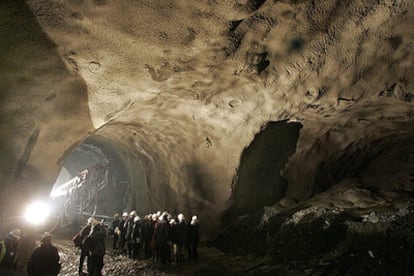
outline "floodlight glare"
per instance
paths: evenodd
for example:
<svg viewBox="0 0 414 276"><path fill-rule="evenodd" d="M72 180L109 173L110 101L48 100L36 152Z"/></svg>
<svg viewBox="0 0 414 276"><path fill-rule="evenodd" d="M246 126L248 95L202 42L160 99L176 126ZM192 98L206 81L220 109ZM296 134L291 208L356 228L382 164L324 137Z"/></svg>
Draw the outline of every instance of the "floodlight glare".
<svg viewBox="0 0 414 276"><path fill-rule="evenodd" d="M46 203L38 201L34 202L27 206L24 216L27 221L32 224L39 225L37 224L42 224L47 218L50 214L50 209L49 207Z"/></svg>

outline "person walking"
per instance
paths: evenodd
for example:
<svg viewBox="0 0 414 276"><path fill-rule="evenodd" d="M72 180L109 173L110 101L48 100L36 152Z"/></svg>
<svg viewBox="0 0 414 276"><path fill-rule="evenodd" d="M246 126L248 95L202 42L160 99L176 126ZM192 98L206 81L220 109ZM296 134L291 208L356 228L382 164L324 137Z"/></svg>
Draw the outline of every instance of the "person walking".
<svg viewBox="0 0 414 276"><path fill-rule="evenodd" d="M29 276L55 276L59 273L61 268L60 259L57 247L53 246L51 240L52 236L49 232L45 232L42 237L40 247L36 248L33 252L28 262L27 271Z"/></svg>
<svg viewBox="0 0 414 276"><path fill-rule="evenodd" d="M169 221L170 228L169 226L168 231L169 229L168 236L169 254L168 258L171 263L175 265L178 264L177 251L177 235L176 228L177 224L175 220L176 219L171 218Z"/></svg>
<svg viewBox="0 0 414 276"><path fill-rule="evenodd" d="M111 224L111 229L110 227L112 238L113 236L113 241L112 246L114 251L117 250L118 250L119 246L118 244L121 232L120 227L121 222L120 215L115 213L113 222Z"/></svg>
<svg viewBox="0 0 414 276"><path fill-rule="evenodd" d="M166 264L167 259L168 245L168 231L169 225L166 218L166 215L161 215L158 222L155 227L154 232L156 245L157 255L157 260L161 262L161 264Z"/></svg>
<svg viewBox="0 0 414 276"><path fill-rule="evenodd" d="M134 224L134 220L137 215L136 211L131 211L128 218L125 223L125 227L126 231L125 238L127 245L127 255L129 258L133 258L133 251L134 247L133 234Z"/></svg>
<svg viewBox="0 0 414 276"><path fill-rule="evenodd" d="M123 212L121 221L120 222L120 228L119 247L120 253L123 254L125 249L126 241L127 221L129 217L127 212Z"/></svg>
<svg viewBox="0 0 414 276"><path fill-rule="evenodd" d="M102 276L101 272L104 265L104 256L106 252L105 239L106 235L106 231L102 220L101 223L94 224L92 227L92 231L90 235L93 241L93 245L91 251L91 260L90 264L91 266L88 270L89 276Z"/></svg>
<svg viewBox="0 0 414 276"><path fill-rule="evenodd" d="M200 240L199 225L198 219L196 215L194 215L191 221L188 225L188 248L189 258L194 260L197 261L198 259L198 245Z"/></svg>
<svg viewBox="0 0 414 276"><path fill-rule="evenodd" d="M153 234L154 228L154 223L152 222L151 215L146 215L144 218L143 222L141 223L142 237L143 250L144 254L144 258L147 259L151 258L152 254L151 247L151 242Z"/></svg>
<svg viewBox="0 0 414 276"><path fill-rule="evenodd" d="M0 262L0 275L5 276L14 276L16 268L17 254L19 241L21 236L21 229L14 229L6 236L4 241L1 247L0 256L1 257Z"/></svg>
<svg viewBox="0 0 414 276"><path fill-rule="evenodd" d="M87 259L87 270L90 264L90 251L89 246L90 248L89 240L85 240L89 235L91 233L92 223L96 220L92 217L90 217L87 222L87 223L80 231L80 238L81 242L80 249L80 257L78 271L80 276L85 275L87 274L83 272L83 268L85 259Z"/></svg>
<svg viewBox="0 0 414 276"><path fill-rule="evenodd" d="M188 230L188 226L184 215L180 213L177 217L178 218L178 222L175 228L176 228L176 235L177 253L176 257L177 261L177 265L178 264L183 262L185 249L187 246Z"/></svg>
<svg viewBox="0 0 414 276"><path fill-rule="evenodd" d="M17 252L16 271L16 276L27 276L27 268L28 262L33 252L36 247L36 234L34 229L30 227L28 227L22 231L21 239L19 240ZM0 275L2 275L1 272Z"/></svg>

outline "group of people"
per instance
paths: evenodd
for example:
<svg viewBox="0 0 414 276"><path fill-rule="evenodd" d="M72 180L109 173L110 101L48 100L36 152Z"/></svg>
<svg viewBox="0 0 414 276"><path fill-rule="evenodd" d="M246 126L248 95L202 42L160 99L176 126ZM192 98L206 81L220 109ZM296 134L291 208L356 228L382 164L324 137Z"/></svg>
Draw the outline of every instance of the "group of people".
<svg viewBox="0 0 414 276"><path fill-rule="evenodd" d="M79 275L85 275L83 268L85 260L86 258L87 262L87 267L88 275L94 276L97 275L101 275L101 271L104 265L104 256L106 252L105 238L107 234L107 230L105 226L104 221L99 221L92 217L89 218L87 223L74 238L75 245L79 246L80 250Z"/></svg>
<svg viewBox="0 0 414 276"><path fill-rule="evenodd" d="M33 231L29 230L22 235L22 231L19 229L14 229L6 236L4 240L0 242L0 275L5 276L25 275L34 276L43 276L48 275L53 276L58 274L61 268L60 259L57 248L51 244L52 236L49 232L45 232L42 236L40 242L40 246L36 247L36 237Z"/></svg>
<svg viewBox="0 0 414 276"><path fill-rule="evenodd" d="M193 216L188 222L183 214L179 214L175 217L167 212L159 212L147 215L142 218L138 216L136 211L126 212L121 215L115 214L114 219L108 228L104 225L103 221L99 222L94 218L89 218L87 223L75 237L74 239L79 239L80 254L79 267L79 275L84 275L83 269L86 258L88 275L99 275L103 265L103 259L105 252L105 237L107 233L112 237L112 244L114 252L136 259L151 259L162 264L172 263L173 264L179 264L183 262L186 250L190 260L198 260L198 254L197 250L200 239L199 225L197 216Z"/></svg>
<svg viewBox="0 0 414 276"><path fill-rule="evenodd" d="M200 238L199 225L197 216L193 216L190 221L187 221L184 215L180 213L175 217L168 212L148 214L141 219L134 210L129 213L125 212L120 217L117 213L111 225L111 235L113 235L113 248L126 255L131 258L151 258L164 264L168 262L178 264L183 261L184 253L187 249L189 259L198 260L198 254L197 249Z"/></svg>
<svg viewBox="0 0 414 276"><path fill-rule="evenodd" d="M79 275L87 275L83 271L84 264L86 259L88 275L93 276L100 276L104 263L104 256L106 252L105 238L108 234L113 238L112 243L114 251L135 259L151 259L162 264L170 263L179 264L183 262L186 250L190 260L198 260L197 250L200 239L200 235L198 219L195 215L188 222L183 214L173 216L167 212L159 212L147 215L141 219L134 210L129 213L125 212L121 215L116 214L111 224L106 226L103 220L99 221L93 217L89 218L86 225L76 234L73 240L80 249ZM40 241L40 246L36 247L36 236L33 231L28 231L23 236L20 229L15 229L10 232L4 240L0 241L0 276L24 275L37 276L49 276L58 275L61 269L61 265L58 250L52 243L52 236L48 231L43 234Z"/></svg>

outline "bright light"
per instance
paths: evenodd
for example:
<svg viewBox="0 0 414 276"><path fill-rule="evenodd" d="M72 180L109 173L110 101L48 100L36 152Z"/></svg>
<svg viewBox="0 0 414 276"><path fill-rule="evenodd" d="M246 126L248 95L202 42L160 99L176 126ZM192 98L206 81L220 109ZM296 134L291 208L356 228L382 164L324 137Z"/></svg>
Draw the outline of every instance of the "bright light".
<svg viewBox="0 0 414 276"><path fill-rule="evenodd" d="M27 206L24 216L26 220L30 223L38 225L38 224L42 224L47 218L50 214L50 208L46 203L42 202L34 202Z"/></svg>

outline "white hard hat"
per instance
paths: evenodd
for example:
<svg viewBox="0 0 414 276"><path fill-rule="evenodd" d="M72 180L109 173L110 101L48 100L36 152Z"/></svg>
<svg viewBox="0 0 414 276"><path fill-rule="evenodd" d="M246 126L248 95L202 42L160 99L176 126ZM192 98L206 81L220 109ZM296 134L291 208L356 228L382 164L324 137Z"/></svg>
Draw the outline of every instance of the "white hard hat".
<svg viewBox="0 0 414 276"><path fill-rule="evenodd" d="M128 213L127 212L123 212L122 216L124 217L128 216Z"/></svg>
<svg viewBox="0 0 414 276"><path fill-rule="evenodd" d="M136 216L137 214L138 213L134 210L132 211L131 211L129 215L132 216Z"/></svg>
<svg viewBox="0 0 414 276"><path fill-rule="evenodd" d="M13 229L9 234L15 238L18 239L20 239L21 235L21 230L19 229Z"/></svg>
<svg viewBox="0 0 414 276"><path fill-rule="evenodd" d="M179 221L181 221L185 219L184 215L181 213L180 214L179 213L177 217Z"/></svg>
<svg viewBox="0 0 414 276"><path fill-rule="evenodd" d="M196 215L195 214L192 218L192 219L190 223L192 225L194 225L198 224L198 219Z"/></svg>
<svg viewBox="0 0 414 276"><path fill-rule="evenodd" d="M134 218L134 222L136 222L140 220L140 218L141 217L137 216Z"/></svg>
<svg viewBox="0 0 414 276"><path fill-rule="evenodd" d="M42 240L45 239L53 237L52 236L50 232L44 232L42 236Z"/></svg>
<svg viewBox="0 0 414 276"><path fill-rule="evenodd" d="M101 224L100 221L99 221L95 219L94 219L92 223L92 227L94 228Z"/></svg>

